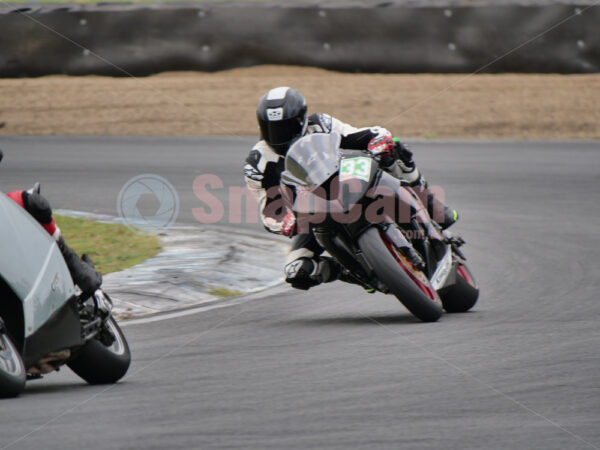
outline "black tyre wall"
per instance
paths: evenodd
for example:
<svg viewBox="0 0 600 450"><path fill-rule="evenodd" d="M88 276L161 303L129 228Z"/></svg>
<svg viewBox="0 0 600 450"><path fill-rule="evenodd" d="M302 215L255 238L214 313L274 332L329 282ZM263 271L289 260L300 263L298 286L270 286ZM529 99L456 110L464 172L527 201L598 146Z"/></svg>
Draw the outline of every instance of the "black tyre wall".
<svg viewBox="0 0 600 450"><path fill-rule="evenodd" d="M534 73L590 73L600 71L600 35L597 31L600 20L600 6L591 7L587 1L552 1L530 4L516 0L501 2L463 2L443 0L432 5L428 2L348 3L322 5L306 4L241 2L185 4L141 4L127 5L103 4L20 7L0 5L0 77L40 76L48 74L138 76L173 70L213 71L264 64L280 64L321 67L326 69L351 72L425 73L517 72Z"/></svg>

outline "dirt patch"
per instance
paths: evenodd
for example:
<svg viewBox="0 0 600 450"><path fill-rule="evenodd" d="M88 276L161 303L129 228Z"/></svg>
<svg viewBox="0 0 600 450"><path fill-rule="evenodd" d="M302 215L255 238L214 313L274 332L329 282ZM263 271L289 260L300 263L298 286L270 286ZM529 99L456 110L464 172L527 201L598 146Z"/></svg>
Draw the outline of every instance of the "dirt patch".
<svg viewBox="0 0 600 450"><path fill-rule="evenodd" d="M398 136L428 138L600 139L600 75L462 75L346 74L311 68L263 66L215 73L177 72L142 78L78 77L52 76L30 79L0 79L0 135L258 135L254 110L259 97L270 88L282 85L293 86L305 95L311 112L326 112L356 126L383 124Z"/></svg>

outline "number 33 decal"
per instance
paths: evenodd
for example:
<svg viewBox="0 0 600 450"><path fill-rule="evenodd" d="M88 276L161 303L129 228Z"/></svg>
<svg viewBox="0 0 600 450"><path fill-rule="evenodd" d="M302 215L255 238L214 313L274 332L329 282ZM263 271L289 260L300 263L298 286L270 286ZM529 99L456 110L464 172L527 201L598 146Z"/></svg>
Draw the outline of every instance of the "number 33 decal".
<svg viewBox="0 0 600 450"><path fill-rule="evenodd" d="M366 182L368 182L371 174L371 169L372 159L367 157L357 157L342 160L340 168L340 180L342 181L346 179L353 178L357 178Z"/></svg>

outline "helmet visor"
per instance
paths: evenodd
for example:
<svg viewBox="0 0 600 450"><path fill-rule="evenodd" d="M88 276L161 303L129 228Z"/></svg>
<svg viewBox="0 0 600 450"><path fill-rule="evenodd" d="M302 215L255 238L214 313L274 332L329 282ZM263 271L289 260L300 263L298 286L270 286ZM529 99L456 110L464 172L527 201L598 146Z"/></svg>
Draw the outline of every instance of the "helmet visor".
<svg viewBox="0 0 600 450"><path fill-rule="evenodd" d="M286 144L301 135L303 128L303 119L296 117L278 121L266 121L260 120L259 123L263 139L271 145L277 145Z"/></svg>

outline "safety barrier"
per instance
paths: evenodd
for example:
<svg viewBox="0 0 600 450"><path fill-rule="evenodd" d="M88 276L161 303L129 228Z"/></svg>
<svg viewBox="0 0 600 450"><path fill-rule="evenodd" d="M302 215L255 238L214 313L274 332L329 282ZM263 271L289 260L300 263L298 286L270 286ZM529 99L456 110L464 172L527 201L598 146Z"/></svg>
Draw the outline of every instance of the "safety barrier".
<svg viewBox="0 0 600 450"><path fill-rule="evenodd" d="M252 4L247 3L170 5L166 4L110 4L55 6L16 10L4 7L0 12L0 77L34 76L62 73L76 75L92 74L141 76L164 71L179 70L212 71L263 64L277 64L313 66L340 71L410 73L428 72L447 73L493 72L586 73L600 71L600 7L585 3L560 2L542 5L505 2L496 5L441 3L431 6L409 3L296 5Z"/></svg>

